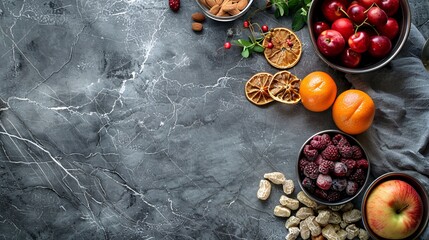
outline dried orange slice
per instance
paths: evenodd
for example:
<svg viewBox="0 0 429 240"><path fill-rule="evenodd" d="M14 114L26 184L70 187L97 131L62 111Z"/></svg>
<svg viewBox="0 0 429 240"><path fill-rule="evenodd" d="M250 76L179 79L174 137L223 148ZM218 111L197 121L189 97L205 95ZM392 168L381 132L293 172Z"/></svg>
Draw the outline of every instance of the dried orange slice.
<svg viewBox="0 0 429 240"><path fill-rule="evenodd" d="M268 87L270 83L273 76L272 74L264 72L261 72L254 75L246 82L245 87L245 93L248 100L253 103L257 105L264 105L273 101L273 100L269 93L268 92Z"/></svg>
<svg viewBox="0 0 429 240"><path fill-rule="evenodd" d="M273 28L266 36L263 42L263 46L265 47L264 53L265 57L270 64L275 67L281 69L286 69L291 68L297 64L301 57L302 53L302 44L297 35L290 30L286 28ZM267 47L270 41L273 45L271 49Z"/></svg>
<svg viewBox="0 0 429 240"><path fill-rule="evenodd" d="M285 70L278 72L274 75L268 88L268 91L270 95L274 100L285 103L290 104L298 103L301 98L299 93L300 79L296 76Z"/></svg>

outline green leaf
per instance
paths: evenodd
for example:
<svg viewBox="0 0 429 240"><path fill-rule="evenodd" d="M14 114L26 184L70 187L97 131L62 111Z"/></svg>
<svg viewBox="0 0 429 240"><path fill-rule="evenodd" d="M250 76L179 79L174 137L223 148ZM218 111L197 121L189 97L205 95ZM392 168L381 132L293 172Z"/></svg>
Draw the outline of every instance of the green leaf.
<svg viewBox="0 0 429 240"><path fill-rule="evenodd" d="M312 0L304 0L304 4L309 6L310 3L311 5Z"/></svg>
<svg viewBox="0 0 429 240"><path fill-rule="evenodd" d="M284 16L284 12L285 14L283 7L279 7L278 10L279 10L279 14L280 16Z"/></svg>
<svg viewBox="0 0 429 240"><path fill-rule="evenodd" d="M238 43L239 42L241 46L248 47L252 45L252 43L246 40L242 39L238 39Z"/></svg>
<svg viewBox="0 0 429 240"><path fill-rule="evenodd" d="M237 40L233 40L232 42L237 45L242 46L240 47L245 47L241 42Z"/></svg>
<svg viewBox="0 0 429 240"><path fill-rule="evenodd" d="M244 47L242 53L241 51L241 55L245 58L248 58L250 54L250 52L248 48L246 47Z"/></svg>
<svg viewBox="0 0 429 240"><path fill-rule="evenodd" d="M292 8L301 4L301 0L289 0L288 2L287 0L287 5L291 8Z"/></svg>
<svg viewBox="0 0 429 240"><path fill-rule="evenodd" d="M297 31L301 29L302 29L306 22L306 17L301 13L303 12L299 11L294 14L292 22L292 29L293 31Z"/></svg>
<svg viewBox="0 0 429 240"><path fill-rule="evenodd" d="M253 47L253 51L260 53L262 53L264 50L264 48L258 45L256 45Z"/></svg>

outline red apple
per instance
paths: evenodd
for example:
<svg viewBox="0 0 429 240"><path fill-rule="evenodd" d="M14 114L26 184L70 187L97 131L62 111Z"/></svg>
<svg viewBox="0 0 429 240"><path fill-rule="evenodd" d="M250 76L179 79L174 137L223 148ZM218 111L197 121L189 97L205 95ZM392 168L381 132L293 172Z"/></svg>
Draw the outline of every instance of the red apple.
<svg viewBox="0 0 429 240"><path fill-rule="evenodd" d="M343 50L345 46L345 41L343 37L339 32L335 30L330 29L322 32L319 36L317 40L317 45L319 50L323 55L328 56L330 57L339 55Z"/></svg>
<svg viewBox="0 0 429 240"><path fill-rule="evenodd" d="M393 39L398 35L399 31L399 25L396 19L392 18L388 18L387 23L383 26L377 27L377 29L380 33L380 34L385 36L392 40Z"/></svg>
<svg viewBox="0 0 429 240"><path fill-rule="evenodd" d="M393 16L398 10L400 5L399 0L381 0L381 4L379 5L386 13L389 17Z"/></svg>
<svg viewBox="0 0 429 240"><path fill-rule="evenodd" d="M370 42L369 46L368 51L370 55L377 58L381 58L387 55L390 51L392 47L392 44L389 38L385 36L381 36L375 35L377 36L371 36L370 38Z"/></svg>
<svg viewBox="0 0 429 240"><path fill-rule="evenodd" d="M348 3L347 0L325 0L322 5L322 12L326 19L331 22L335 21L335 20L346 16L343 11L346 11Z"/></svg>
<svg viewBox="0 0 429 240"><path fill-rule="evenodd" d="M369 227L373 232L381 237L388 239L405 239L414 233L419 226L422 219L423 209L423 205L422 200L419 194L411 185L404 181L400 180L387 180L374 188L369 194L366 205L364 210L367 218Z"/></svg>
<svg viewBox="0 0 429 240"><path fill-rule="evenodd" d="M355 31L353 22L348 18L339 18L332 23L331 28L332 29L337 31L340 32L344 39L348 39Z"/></svg>

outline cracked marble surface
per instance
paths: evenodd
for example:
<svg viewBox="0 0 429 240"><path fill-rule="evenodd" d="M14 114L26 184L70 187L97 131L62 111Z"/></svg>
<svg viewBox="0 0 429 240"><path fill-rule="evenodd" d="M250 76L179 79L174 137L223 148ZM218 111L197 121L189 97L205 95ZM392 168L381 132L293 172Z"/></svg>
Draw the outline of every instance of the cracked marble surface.
<svg viewBox="0 0 429 240"><path fill-rule="evenodd" d="M273 192L273 197L263 204L256 199L257 185L265 172L280 171L293 179L297 152L302 143L315 132L334 127L329 112L313 115L299 106L275 104L260 108L248 103L243 93L243 85L252 74L262 71L276 72L261 55L241 60L238 49L223 50L227 29L232 28L242 37L241 22L222 23L206 20L202 34L192 33L190 15L199 9L195 2L182 0L181 10L176 14L169 10L167 1L151 0L42 0L2 0L0 4L0 55L0 239L279 239L287 235L283 220L273 217L272 209L281 193L280 188ZM309 43L306 28L296 33L303 40L304 54L299 64L289 71L301 77L317 69L329 72L337 79L340 90L349 87L343 75L330 69L318 60ZM425 37L429 37L429 3L425 0L410 0L415 24ZM273 26L290 26L290 18L274 19L272 14L261 13L254 20ZM261 6L265 1L255 1L255 6Z"/></svg>

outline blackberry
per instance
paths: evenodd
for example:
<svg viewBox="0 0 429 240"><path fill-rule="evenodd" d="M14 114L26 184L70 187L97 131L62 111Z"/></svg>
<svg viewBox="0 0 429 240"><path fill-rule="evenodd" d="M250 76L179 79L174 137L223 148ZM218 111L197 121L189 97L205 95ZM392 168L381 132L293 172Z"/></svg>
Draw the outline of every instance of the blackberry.
<svg viewBox="0 0 429 240"><path fill-rule="evenodd" d="M341 199L341 197L342 197L340 192L336 191L329 191L327 195L327 200L330 202L335 202Z"/></svg>
<svg viewBox="0 0 429 240"><path fill-rule="evenodd" d="M357 168L368 169L369 165L368 161L365 159L361 159L356 161L356 166Z"/></svg>
<svg viewBox="0 0 429 240"><path fill-rule="evenodd" d="M328 192L319 188L316 188L314 192L315 195L320 198L326 200L328 195L327 193Z"/></svg>
<svg viewBox="0 0 429 240"><path fill-rule="evenodd" d="M309 162L304 168L304 170L303 172L305 176L310 178L311 179L316 179L318 177L319 173L317 164L313 162Z"/></svg>
<svg viewBox="0 0 429 240"><path fill-rule="evenodd" d="M312 193L313 193L316 188L316 184L315 184L314 180L311 179L307 177L305 177L302 182L302 186L306 189Z"/></svg>
<svg viewBox="0 0 429 240"><path fill-rule="evenodd" d="M298 162L300 172L303 172L304 171L304 167L311 161L309 161L305 158L301 158L299 161L299 164Z"/></svg>
<svg viewBox="0 0 429 240"><path fill-rule="evenodd" d="M340 145L336 147L338 147L339 154L340 152L341 157L346 158L351 158L353 155L352 147L350 146L344 145Z"/></svg>
<svg viewBox="0 0 429 240"><path fill-rule="evenodd" d="M333 189L333 190L341 192L342 191L346 188L347 184L347 180L343 178L335 178L334 180L333 178L331 189Z"/></svg>
<svg viewBox="0 0 429 240"><path fill-rule="evenodd" d="M340 157L337 146L332 145L328 145L322 152L321 154L324 159L334 161L338 160Z"/></svg>
<svg viewBox="0 0 429 240"><path fill-rule="evenodd" d="M307 159L312 161L315 160L318 154L318 152L315 148L308 144L306 145L305 146L303 151L304 155L308 158Z"/></svg>
<svg viewBox="0 0 429 240"><path fill-rule="evenodd" d="M335 162L334 167L334 175L340 177L346 176L348 171L348 169L346 165L347 164L345 164L341 162Z"/></svg>
<svg viewBox="0 0 429 240"><path fill-rule="evenodd" d="M357 183L352 181L348 181L347 184L346 191L345 191L347 195L352 196L354 196L357 192L359 188L358 184Z"/></svg>
<svg viewBox="0 0 429 240"><path fill-rule="evenodd" d="M325 161L322 157L322 160L320 161L319 168L319 172L323 174L328 174L330 171L334 169L334 162L326 160Z"/></svg>
<svg viewBox="0 0 429 240"><path fill-rule="evenodd" d="M353 181L359 184L359 186L362 186L364 183L366 178L366 174L365 170L358 168L351 174L350 173L349 180L352 181Z"/></svg>
<svg viewBox="0 0 429 240"><path fill-rule="evenodd" d="M355 145L353 145L352 148L353 156L351 156L355 159L360 159L364 156L363 155L361 148Z"/></svg>

